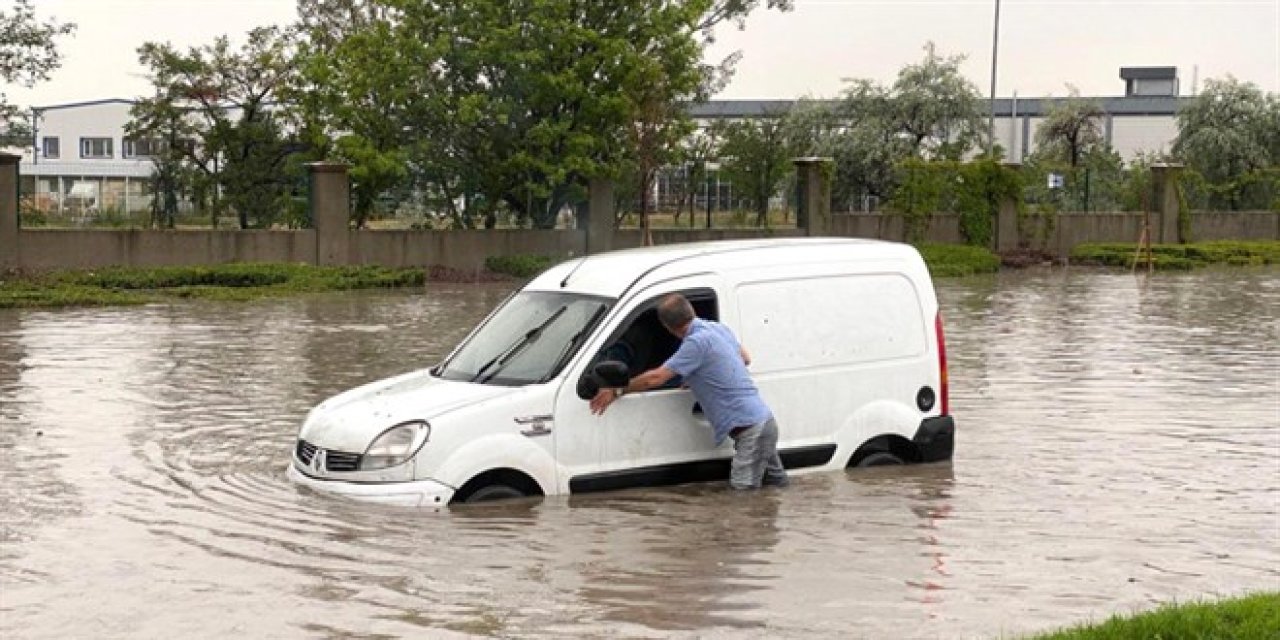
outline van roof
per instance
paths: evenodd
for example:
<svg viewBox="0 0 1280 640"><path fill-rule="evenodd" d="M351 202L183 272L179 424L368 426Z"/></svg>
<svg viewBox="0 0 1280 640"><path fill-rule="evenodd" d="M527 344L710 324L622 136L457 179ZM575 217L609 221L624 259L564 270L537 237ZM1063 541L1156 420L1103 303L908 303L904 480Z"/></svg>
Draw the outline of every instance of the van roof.
<svg viewBox="0 0 1280 640"><path fill-rule="evenodd" d="M911 245L868 239L818 237L802 238L732 240L686 243L613 251L570 259L550 268L535 278L526 286L526 290L564 291L617 298L646 276L657 278L709 270L728 270L759 265L764 261L771 265L781 265L836 261L913 258L918 261L918 253Z"/></svg>

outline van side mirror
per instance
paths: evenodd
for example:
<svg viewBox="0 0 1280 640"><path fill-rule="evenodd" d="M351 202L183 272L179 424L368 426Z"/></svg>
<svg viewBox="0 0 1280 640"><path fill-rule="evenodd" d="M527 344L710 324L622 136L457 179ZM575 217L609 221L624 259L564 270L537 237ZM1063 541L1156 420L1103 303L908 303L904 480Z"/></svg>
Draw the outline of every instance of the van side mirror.
<svg viewBox="0 0 1280 640"><path fill-rule="evenodd" d="M576 392L579 398L583 400L590 400L596 396L601 388L600 380L593 371L584 374L579 380L576 388Z"/></svg>
<svg viewBox="0 0 1280 640"><path fill-rule="evenodd" d="M624 387L630 382L630 373L629 368L623 361L601 361L590 371L584 374L577 383L576 392L580 399L589 400L595 397L602 388Z"/></svg>
<svg viewBox="0 0 1280 640"><path fill-rule="evenodd" d="M599 362L592 371L604 387L625 387L630 381L630 371L628 366L624 362L613 360Z"/></svg>

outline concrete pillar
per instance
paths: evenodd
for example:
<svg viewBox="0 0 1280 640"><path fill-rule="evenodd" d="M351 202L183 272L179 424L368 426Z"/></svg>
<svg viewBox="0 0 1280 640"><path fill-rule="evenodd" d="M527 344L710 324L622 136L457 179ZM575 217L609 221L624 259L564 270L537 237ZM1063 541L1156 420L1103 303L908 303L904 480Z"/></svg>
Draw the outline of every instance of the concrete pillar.
<svg viewBox="0 0 1280 640"><path fill-rule="evenodd" d="M315 265L344 265L348 263L350 254L350 185L348 173L349 165L337 162L315 162L307 164L309 172L309 202L310 218L316 234L316 248Z"/></svg>
<svg viewBox="0 0 1280 640"><path fill-rule="evenodd" d="M831 175L834 165L831 158L805 157L792 160L796 167L798 199L796 219L797 227L805 230L807 236L824 236L830 234L832 209L832 192Z"/></svg>
<svg viewBox="0 0 1280 640"><path fill-rule="evenodd" d="M615 210L615 184L610 178L592 178L589 183L589 202L585 221L586 239L585 254L594 254L609 251L613 248L616 215Z"/></svg>
<svg viewBox="0 0 1280 640"><path fill-rule="evenodd" d="M22 156L0 152L0 270L15 269L19 266L18 255L18 243L19 223L18 212L19 162Z"/></svg>
<svg viewBox="0 0 1280 640"><path fill-rule="evenodd" d="M1169 244L1183 243L1189 241L1180 231L1178 217L1180 205L1178 194L1178 180L1184 165L1176 163L1158 163L1151 166L1153 195L1152 208L1156 221L1152 233L1152 241L1156 243Z"/></svg>
<svg viewBox="0 0 1280 640"><path fill-rule="evenodd" d="M992 240L994 245L993 250L998 253L1018 249L1021 243L1018 226L1018 201L1014 198L1002 197L997 204L996 223ZM1002 163L1002 170L1017 172L1021 170L1021 164L1014 162Z"/></svg>

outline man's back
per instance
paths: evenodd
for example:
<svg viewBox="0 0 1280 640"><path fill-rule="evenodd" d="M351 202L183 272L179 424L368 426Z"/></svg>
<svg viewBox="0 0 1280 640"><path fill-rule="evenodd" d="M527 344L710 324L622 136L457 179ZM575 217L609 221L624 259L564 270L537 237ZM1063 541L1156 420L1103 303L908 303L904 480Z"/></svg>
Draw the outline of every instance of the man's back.
<svg viewBox="0 0 1280 640"><path fill-rule="evenodd" d="M740 347L736 338L728 328L716 322L699 319L694 319L678 350L665 364L668 369L682 376L703 408L715 431L715 442L720 443L732 428L762 423L771 417L771 412L761 397L742 360Z"/></svg>

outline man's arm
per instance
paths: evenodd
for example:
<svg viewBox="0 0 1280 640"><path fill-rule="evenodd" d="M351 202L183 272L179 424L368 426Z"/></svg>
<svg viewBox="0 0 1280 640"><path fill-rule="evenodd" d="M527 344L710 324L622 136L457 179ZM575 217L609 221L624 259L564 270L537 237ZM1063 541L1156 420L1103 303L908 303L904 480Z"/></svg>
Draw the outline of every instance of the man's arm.
<svg viewBox="0 0 1280 640"><path fill-rule="evenodd" d="M640 392L660 387L678 374L664 366L659 366L632 378L623 391L613 388L605 388L600 390L590 403L592 414L602 415L609 405L624 393Z"/></svg>

